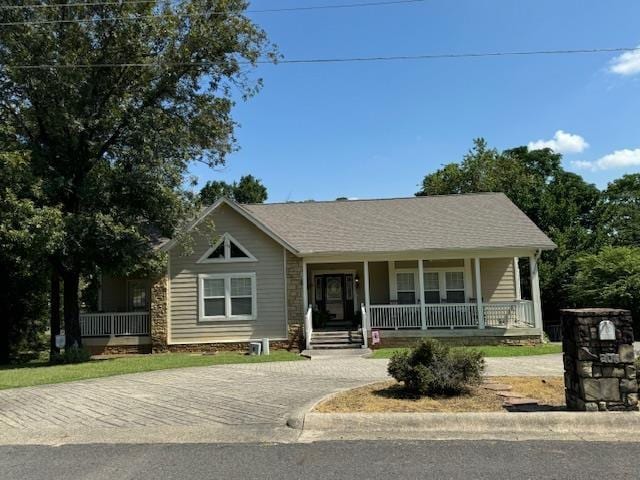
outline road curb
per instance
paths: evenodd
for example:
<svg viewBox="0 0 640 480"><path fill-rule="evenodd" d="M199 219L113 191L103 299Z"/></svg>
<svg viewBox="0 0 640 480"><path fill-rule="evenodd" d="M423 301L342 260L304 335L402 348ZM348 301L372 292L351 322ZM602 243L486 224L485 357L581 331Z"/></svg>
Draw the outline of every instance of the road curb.
<svg viewBox="0 0 640 480"><path fill-rule="evenodd" d="M294 429L303 430L305 429L306 416L309 415L316 406L332 398L338 394L356 388L360 388L364 386L379 383L379 381L369 382L361 383L361 385L339 388L314 400L308 402L302 406L295 409L290 413L286 420L286 426Z"/></svg>
<svg viewBox="0 0 640 480"><path fill-rule="evenodd" d="M384 433L399 435L405 433L414 436L418 434L469 434L488 435L517 434L540 435L559 434L581 436L597 435L620 436L620 440L636 441L636 439L626 439L629 433L640 430L640 412L599 412L595 413L577 412L535 412L519 413L499 412L473 413L308 413L303 422L303 430L308 431L324 432L336 435L347 434L352 437L360 434L364 437Z"/></svg>

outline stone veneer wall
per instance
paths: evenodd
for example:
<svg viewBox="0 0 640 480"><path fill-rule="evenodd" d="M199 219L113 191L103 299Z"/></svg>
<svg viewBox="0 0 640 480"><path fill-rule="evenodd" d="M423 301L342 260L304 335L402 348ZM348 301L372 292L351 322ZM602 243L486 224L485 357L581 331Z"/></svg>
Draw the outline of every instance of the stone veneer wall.
<svg viewBox="0 0 640 480"><path fill-rule="evenodd" d="M300 350L304 349L304 308L302 304L303 300L303 270L302 259L287 251L286 254L286 277L287 299L287 321L288 327L289 349L296 349Z"/></svg>
<svg viewBox="0 0 640 480"><path fill-rule="evenodd" d="M563 339L566 405L569 410L591 411L624 410L638 410L638 386L634 362L633 329L631 314L628 310L606 309L597 309L575 309L563 310L561 315ZM611 321L615 329L615 340L600 340L599 326L602 321Z"/></svg>
<svg viewBox="0 0 640 480"><path fill-rule="evenodd" d="M302 304L303 300L303 284L302 259L287 251L286 258L286 277L288 325L301 325L304 321L304 309Z"/></svg>
<svg viewBox="0 0 640 480"><path fill-rule="evenodd" d="M168 313L167 294L168 282L165 274L154 282L151 288L150 323L151 349L152 353L159 353L168 351L168 324L167 319Z"/></svg>
<svg viewBox="0 0 640 480"><path fill-rule="evenodd" d="M151 345L145 344L147 345L85 345L85 348L93 355L118 355L141 354L146 354L151 353Z"/></svg>

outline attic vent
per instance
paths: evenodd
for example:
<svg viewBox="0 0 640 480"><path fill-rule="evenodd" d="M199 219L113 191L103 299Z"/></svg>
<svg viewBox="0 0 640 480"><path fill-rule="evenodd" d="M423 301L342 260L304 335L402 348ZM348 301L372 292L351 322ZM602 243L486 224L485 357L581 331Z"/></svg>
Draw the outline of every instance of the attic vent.
<svg viewBox="0 0 640 480"><path fill-rule="evenodd" d="M198 263L244 262L257 260L251 253L229 234L225 233L211 248L209 248L199 260Z"/></svg>

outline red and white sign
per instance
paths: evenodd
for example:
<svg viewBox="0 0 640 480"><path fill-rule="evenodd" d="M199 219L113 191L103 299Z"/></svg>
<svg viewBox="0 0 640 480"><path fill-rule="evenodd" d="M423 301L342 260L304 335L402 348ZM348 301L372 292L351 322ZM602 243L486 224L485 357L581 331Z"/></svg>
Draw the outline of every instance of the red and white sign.
<svg viewBox="0 0 640 480"><path fill-rule="evenodd" d="M380 344L380 332L377 330L372 330L372 334L371 332L372 338L372 345L375 345Z"/></svg>

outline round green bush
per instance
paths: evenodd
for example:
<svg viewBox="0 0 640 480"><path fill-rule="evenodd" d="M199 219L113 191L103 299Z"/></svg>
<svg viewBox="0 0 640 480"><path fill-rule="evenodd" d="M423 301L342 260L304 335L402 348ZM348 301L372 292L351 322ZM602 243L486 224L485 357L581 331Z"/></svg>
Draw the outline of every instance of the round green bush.
<svg viewBox="0 0 640 480"><path fill-rule="evenodd" d="M397 352L391 357L388 367L388 373L399 382L403 383L408 391L416 395L454 395L466 392L472 386L477 385L482 381L482 377L485 367L485 363L481 353L474 350L457 350L453 351L446 345L433 339L427 339L418 343L418 345L409 352L405 351Z"/></svg>

